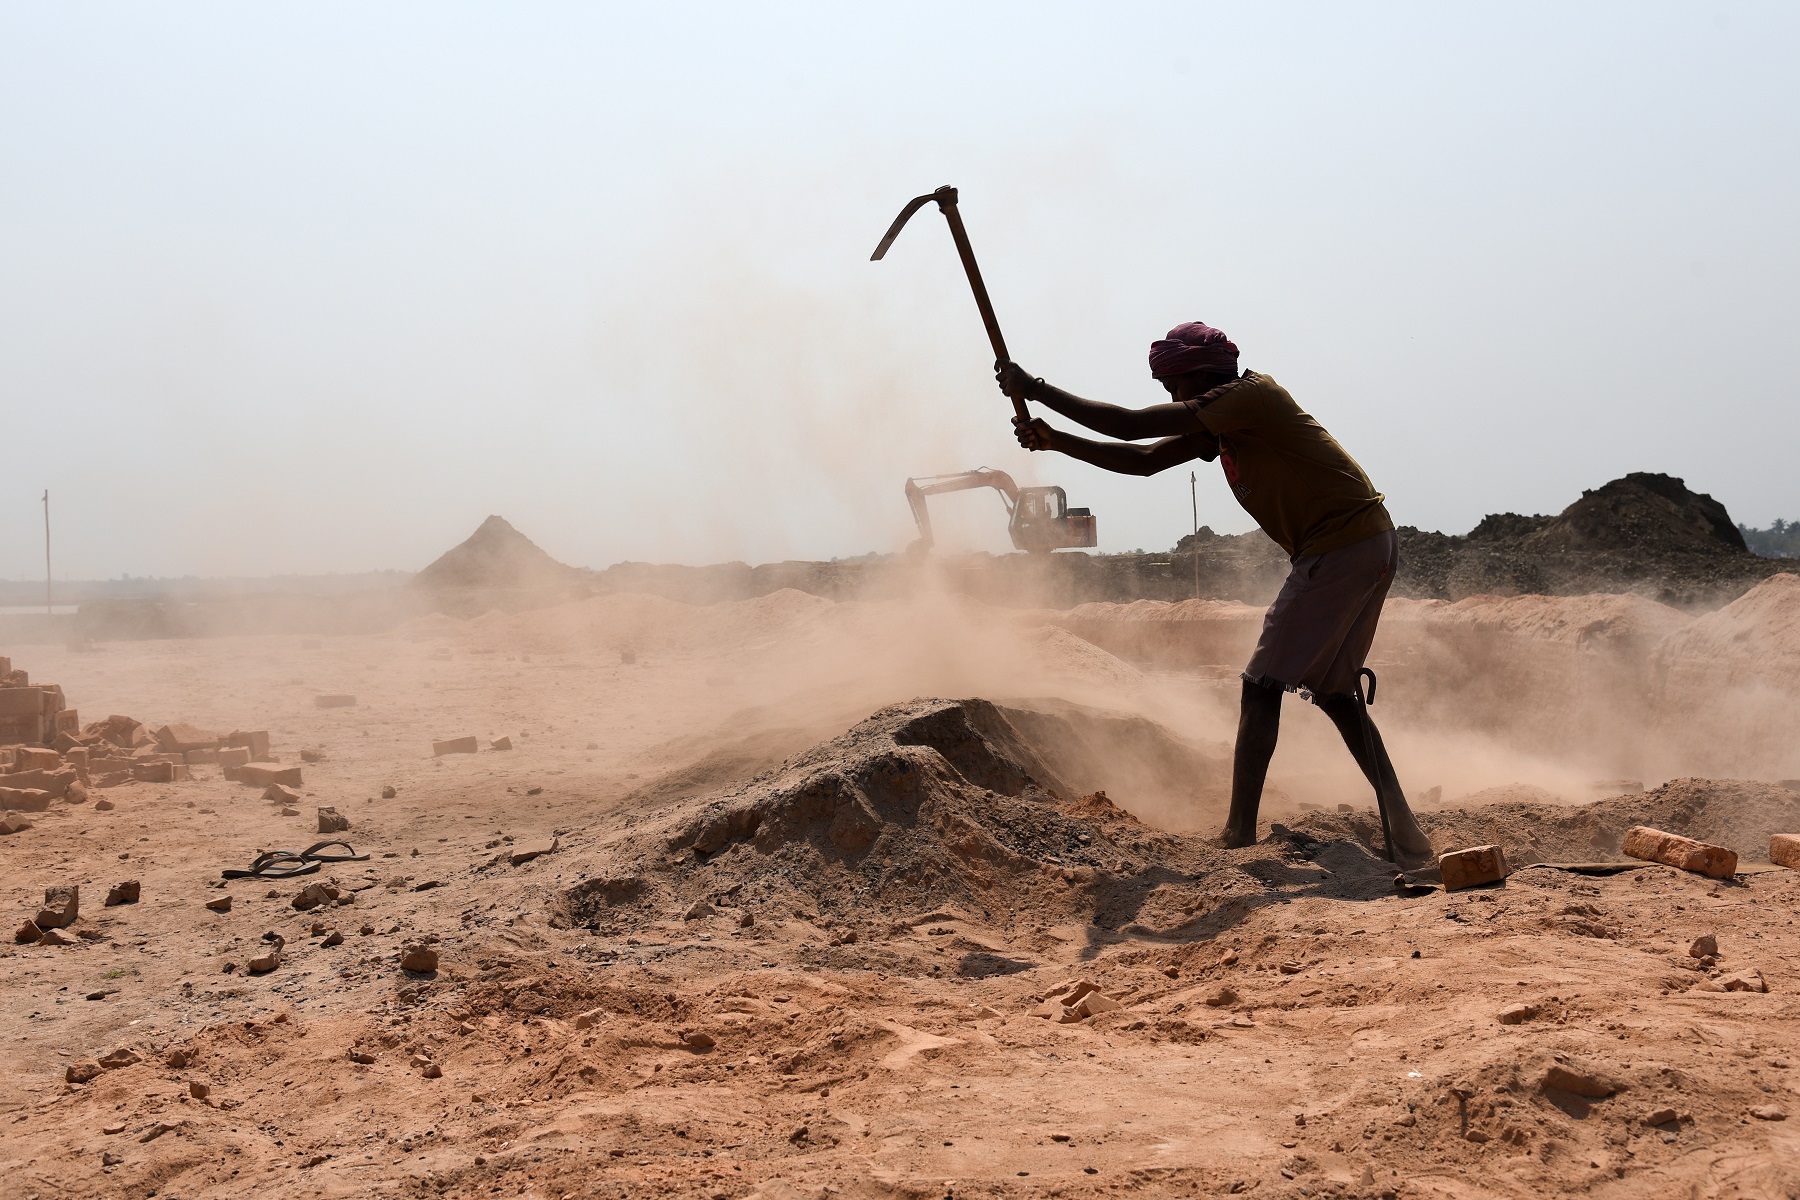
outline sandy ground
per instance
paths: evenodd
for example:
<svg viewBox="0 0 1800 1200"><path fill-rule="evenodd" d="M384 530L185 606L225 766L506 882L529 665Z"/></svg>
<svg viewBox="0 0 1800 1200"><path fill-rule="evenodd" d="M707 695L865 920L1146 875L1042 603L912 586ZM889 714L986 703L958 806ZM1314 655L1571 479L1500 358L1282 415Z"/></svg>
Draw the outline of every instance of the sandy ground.
<svg viewBox="0 0 1800 1200"><path fill-rule="evenodd" d="M1086 761L1071 768L1149 822L1081 817L1097 846L1194 880L1204 921L1111 922L1039 899L1083 869L1053 856L1005 878L1016 891L1006 920L970 904L897 905L890 890L862 914L807 897L806 885L733 894L715 880L749 845L719 852L709 913L643 905L617 920L571 920L565 892L622 853L720 790L765 778L882 705L920 695L1027 695L1154 711L1202 763L1225 753L1229 674L1154 678L1028 616L955 613L917 622L807 599L740 608L708 625L641 608L633 618L429 620L393 637L231 638L14 651L36 680L59 682L88 721L115 712L223 729L266 727L285 762L311 748L300 817L203 767L189 783L112 787L113 811L61 804L0 843L0 898L15 921L31 914L46 886L79 882L87 941L0 949L0 1035L13 1050L0 1090L7 1193L19 1196L433 1195L632 1196L1547 1195L1800 1196L1800 873L1763 869L1723 883L1659 867L1594 877L1535 867L1481 892L1400 897L1384 864L1347 832L1283 835L1229 854L1158 831L1210 826L1222 784L1198 782L1183 814L1143 763ZM317 840L312 805L335 805L368 858L302 880L217 883L219 869ZM1369 805L1345 770L1316 763L1334 748L1300 719L1279 763L1317 800ZM1068 1024L1033 1014L1058 986L1085 978L1123 1007ZM352 902L302 914L289 903L304 883L330 877ZM510 736L515 749L433 759L432 739ZM65 1072L122 1048L138 1060L70 1085ZM270 931L286 939L284 962L266 975L245 972ZM421 942L440 953L436 972L402 971L401 948ZM103 909L108 885L139 879L140 903ZM553 835L558 850L515 867L509 850ZM355 708L313 708L321 692L356 693ZM1688 954L1700 934L1718 938L1717 964ZM1756 971L1766 992L1719 989ZM1306 824L1278 799L1265 815Z"/></svg>

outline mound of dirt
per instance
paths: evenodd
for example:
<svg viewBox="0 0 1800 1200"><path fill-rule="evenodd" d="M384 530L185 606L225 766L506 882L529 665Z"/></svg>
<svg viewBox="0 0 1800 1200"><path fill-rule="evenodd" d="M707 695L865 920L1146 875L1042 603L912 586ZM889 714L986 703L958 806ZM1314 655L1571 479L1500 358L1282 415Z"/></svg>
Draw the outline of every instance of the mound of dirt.
<svg viewBox="0 0 1800 1200"><path fill-rule="evenodd" d="M1656 473L1632 473L1589 491L1555 517L1490 514L1465 537L1401 528L1401 567L1395 583L1396 595L1454 599L1483 594L1636 592L1670 604L1718 604L1738 596L1757 581L1782 569L1780 562L1752 555L1723 505L1708 495L1690 491L1681 479Z"/></svg>
<svg viewBox="0 0 1800 1200"><path fill-rule="evenodd" d="M1265 890L1251 875L1213 881L1203 894L1195 878L1241 859L1266 859L1267 850L1222 851L1197 838L1155 832L1099 794L1084 792L1061 772L1090 781L1094 739L1120 735L1141 751L1153 750L1174 768L1224 775L1223 765L1148 723L1067 707L1038 711L1000 707L983 700L919 700L888 708L784 764L716 797L678 805L627 834L584 881L564 892L568 920L597 928L644 927L699 902L816 912L829 922L895 921L950 908L987 924L1079 922L1114 928L1130 924L1180 927L1226 896Z"/></svg>
<svg viewBox="0 0 1800 1200"><path fill-rule="evenodd" d="M421 570L412 581L413 586L431 589L479 588L486 589L524 589L565 588L584 579L584 573L555 560L503 518L491 514L470 537Z"/></svg>

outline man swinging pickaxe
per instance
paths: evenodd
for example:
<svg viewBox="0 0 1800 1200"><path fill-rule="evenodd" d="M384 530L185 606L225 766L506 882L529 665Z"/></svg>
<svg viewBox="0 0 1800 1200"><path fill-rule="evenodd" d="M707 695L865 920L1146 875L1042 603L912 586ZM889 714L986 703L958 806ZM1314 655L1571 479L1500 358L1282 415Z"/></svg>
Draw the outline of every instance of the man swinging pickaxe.
<svg viewBox="0 0 1800 1200"><path fill-rule="evenodd" d="M1219 460L1234 497L1291 559L1291 572L1265 618L1258 644L1243 674L1230 809L1221 841L1230 848L1254 843L1261 796L1278 735L1281 700L1288 691L1302 692L1330 718L1377 795L1387 856L1429 854L1432 847L1410 811L1386 749L1369 713L1375 679L1365 664L1398 562L1398 539L1381 493L1337 441L1268 375L1238 369L1238 348L1220 331L1196 321L1177 326L1150 346L1149 369L1171 399L1135 410L1081 398L1033 376L1010 360L958 210L956 188L947 186L908 202L871 257L880 260L909 218L928 201L936 201L947 220L996 357L995 380L1013 403L1016 438L1029 451L1055 450L1110 471L1147 476L1192 459ZM1115 441L1096 441L1054 429L1025 410L1031 399Z"/></svg>

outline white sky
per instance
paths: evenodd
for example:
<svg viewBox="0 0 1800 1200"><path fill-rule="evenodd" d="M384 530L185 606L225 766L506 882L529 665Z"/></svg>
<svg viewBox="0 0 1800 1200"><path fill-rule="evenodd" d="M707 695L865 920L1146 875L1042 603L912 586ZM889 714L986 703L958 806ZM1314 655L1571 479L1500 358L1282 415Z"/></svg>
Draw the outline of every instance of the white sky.
<svg viewBox="0 0 1800 1200"><path fill-rule="evenodd" d="M1098 399L1153 404L1146 344L1184 319L1220 325L1363 461L1401 522L1461 533L1488 511L1549 511L1631 469L1676 473L1753 525L1800 514L1795 333L1800 301L1800 6L1788 4L894 4L0 4L0 577L42 573L40 490L51 489L61 578L415 569L499 512L565 562L817 558L899 548L911 535L902 479L987 464L1066 489L1098 513L1103 549L1166 548L1189 526L1187 468L1131 480L1013 446L983 334L940 217L924 210L881 264L867 254L906 198L954 182L1013 354L1033 372ZM1004 547L997 500L964 495L935 510L982 545ZM1201 463L1200 520L1226 532L1249 528L1213 467Z"/></svg>

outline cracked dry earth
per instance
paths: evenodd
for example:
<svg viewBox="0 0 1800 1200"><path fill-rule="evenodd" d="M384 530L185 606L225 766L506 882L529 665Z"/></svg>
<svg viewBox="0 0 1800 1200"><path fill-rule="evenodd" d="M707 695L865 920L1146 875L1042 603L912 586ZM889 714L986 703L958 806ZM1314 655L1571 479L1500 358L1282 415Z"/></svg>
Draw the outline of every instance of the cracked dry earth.
<svg viewBox="0 0 1800 1200"><path fill-rule="evenodd" d="M1800 872L1753 868L1725 884L1656 865L1596 876L1530 866L1490 890L1402 897L1369 844L1370 812L1307 814L1237 852L1148 827L1092 791L1091 768L1055 761L1059 744L1121 728L1071 707L916 701L799 730L739 718L711 740L693 734L725 717L701 666L565 671L562 660L409 658L370 674L356 709L314 711L303 702L385 650L348 637L304 653L290 638L147 644L32 663L91 711L272 728L278 754L320 748L303 790L352 817L351 841L372 859L326 869L351 902L301 914L289 902L307 880L231 882L229 914L205 910L219 867L315 840L309 826L219 778L108 789L115 811L60 806L0 844L0 899L25 915L48 885L79 881L89 941L0 949L0 1033L10 1051L0 1102L7 1194L19 1196L851 1196L1800 1196ZM431 760L431 737L510 734L519 750ZM1679 813L1758 786L1685 780ZM286 961L267 975L244 974L266 931L286 938ZM1091 987L1118 1005L1066 1022L1064 1000ZM440 954L434 973L402 971L401 948L428 941ZM100 908L107 885L131 877L144 885L139 904ZM509 848L555 834L559 848L515 867ZM1423 816L1428 833L1479 824L1453 808ZM66 1083L68 1068L117 1055L88 1082ZM1716 962L1688 953L1701 934L1717 938ZM1193 746L1183 768L1200 771L1216 747Z"/></svg>

